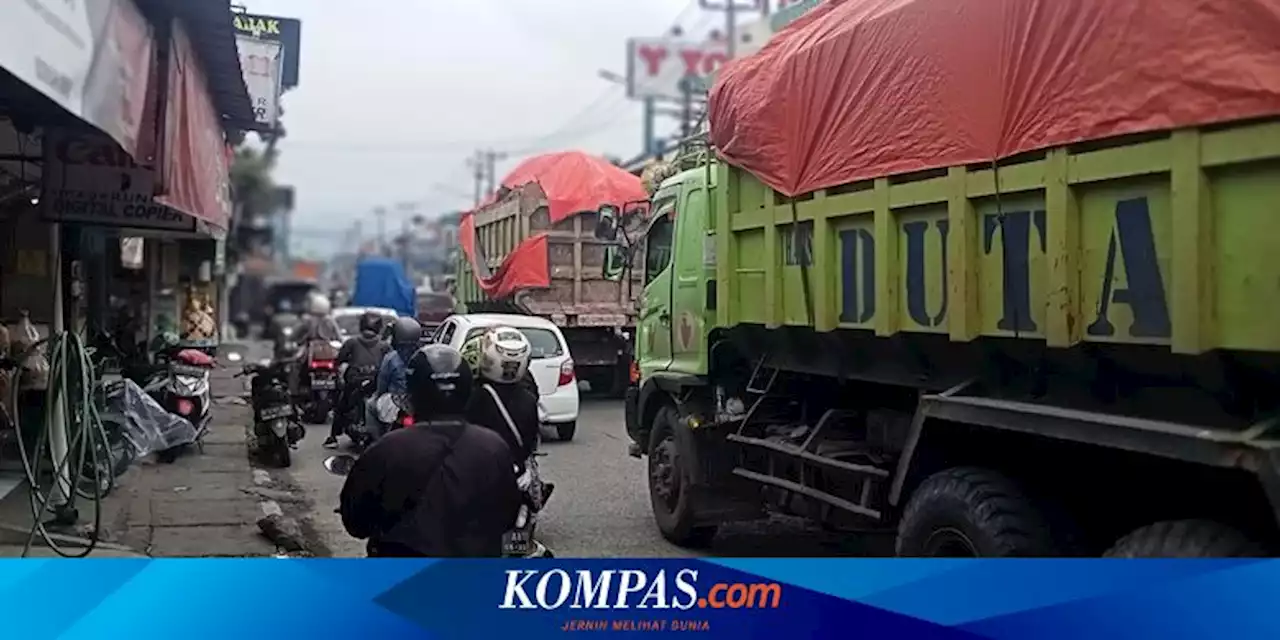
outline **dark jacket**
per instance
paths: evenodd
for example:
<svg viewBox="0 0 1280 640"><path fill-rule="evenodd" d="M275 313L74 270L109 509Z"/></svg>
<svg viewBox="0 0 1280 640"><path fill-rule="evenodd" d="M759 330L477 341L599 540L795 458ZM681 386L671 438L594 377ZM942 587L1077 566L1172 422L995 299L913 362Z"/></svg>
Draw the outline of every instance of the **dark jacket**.
<svg viewBox="0 0 1280 640"><path fill-rule="evenodd" d="M472 423L490 429L502 437L517 458L517 464L523 466L524 462L536 451L540 432L538 413L538 396L524 384L498 384L484 383L472 392L467 418ZM515 437L490 393L483 388L490 385L498 394L521 435L523 443Z"/></svg>
<svg viewBox="0 0 1280 640"><path fill-rule="evenodd" d="M387 557L500 557L503 534L512 528L522 499L513 470L513 458L503 440L490 431L461 421L424 423L392 431L375 442L355 463L342 489L340 511L345 528L352 537L368 540L369 555Z"/></svg>
<svg viewBox="0 0 1280 640"><path fill-rule="evenodd" d="M390 350L390 345L376 337L368 338L361 336L346 339L338 354L336 363L340 366L346 363L347 369L344 374L344 380L349 381L362 378L375 378L384 357Z"/></svg>

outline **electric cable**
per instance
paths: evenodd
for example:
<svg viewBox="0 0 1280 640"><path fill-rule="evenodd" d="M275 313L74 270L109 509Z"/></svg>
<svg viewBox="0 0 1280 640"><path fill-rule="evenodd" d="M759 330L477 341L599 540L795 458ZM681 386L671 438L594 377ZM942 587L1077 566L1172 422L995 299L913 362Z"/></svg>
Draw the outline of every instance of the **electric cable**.
<svg viewBox="0 0 1280 640"><path fill-rule="evenodd" d="M113 483L114 467L110 462L109 440L94 401L96 376L92 362L80 336L72 332L64 332L34 343L18 357L19 363L45 345L49 367L44 420L37 435L34 450L28 452L22 430L20 414L23 367L19 367L12 383L11 402L15 410L12 421L24 473L27 481L33 525L28 534L21 557L28 557L37 536L58 555L69 558L84 558L96 549L101 537L102 500L105 494L103 473L107 474L106 482ZM62 511L58 516L77 513L78 498L88 499L93 509L93 525L88 537L88 545L76 551L60 546L42 518L58 493L64 493L58 506ZM67 454L61 461L54 459L49 437L54 425L55 408L60 401L65 403L64 419L67 430ZM46 491L41 486L45 450L51 463L52 482ZM59 483L65 472L69 480L65 493ZM92 481L92 488L87 493L80 488L85 480ZM98 458L107 455L106 465Z"/></svg>

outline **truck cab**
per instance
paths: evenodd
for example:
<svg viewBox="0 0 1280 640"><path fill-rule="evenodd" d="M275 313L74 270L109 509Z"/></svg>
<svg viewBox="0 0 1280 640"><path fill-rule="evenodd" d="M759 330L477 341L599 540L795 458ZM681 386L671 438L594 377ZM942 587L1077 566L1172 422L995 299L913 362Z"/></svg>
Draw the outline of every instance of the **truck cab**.
<svg viewBox="0 0 1280 640"><path fill-rule="evenodd" d="M716 173L703 166L678 173L662 182L652 195L648 208L650 216L640 235L629 237L619 231L623 214L614 207L601 208L596 236L611 243L606 249L605 278L618 281L634 270L642 274L643 290L637 301L637 319L632 386L626 397L626 422L634 456L647 449L647 435L639 426L650 422L642 419L652 390L680 386L707 373L707 338L715 314L715 251L711 205Z"/></svg>

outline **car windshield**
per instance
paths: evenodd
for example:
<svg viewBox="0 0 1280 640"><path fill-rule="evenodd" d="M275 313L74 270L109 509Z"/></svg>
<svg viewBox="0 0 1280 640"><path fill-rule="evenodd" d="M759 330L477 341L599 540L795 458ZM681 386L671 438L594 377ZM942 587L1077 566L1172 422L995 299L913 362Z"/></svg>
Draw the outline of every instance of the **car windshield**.
<svg viewBox="0 0 1280 640"><path fill-rule="evenodd" d="M359 325L362 314L344 314L342 315L337 315L335 319L340 329L344 334L353 335L359 333Z"/></svg>
<svg viewBox="0 0 1280 640"><path fill-rule="evenodd" d="M555 333L547 329L535 328L517 328L531 344L531 359L541 359L558 357L564 354L563 348ZM468 332L464 343L486 332L490 327L475 327Z"/></svg>

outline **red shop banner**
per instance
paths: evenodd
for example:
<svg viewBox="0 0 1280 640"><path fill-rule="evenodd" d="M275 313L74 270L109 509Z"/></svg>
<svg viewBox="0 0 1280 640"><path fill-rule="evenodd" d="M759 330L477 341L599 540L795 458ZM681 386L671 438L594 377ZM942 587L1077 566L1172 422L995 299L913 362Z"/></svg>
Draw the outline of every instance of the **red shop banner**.
<svg viewBox="0 0 1280 640"><path fill-rule="evenodd" d="M185 29L175 19L172 32L172 48L165 116L163 172L163 194L156 197L161 203L189 214L221 230L227 230L232 211L229 184L229 156L222 126L207 88L206 76Z"/></svg>

